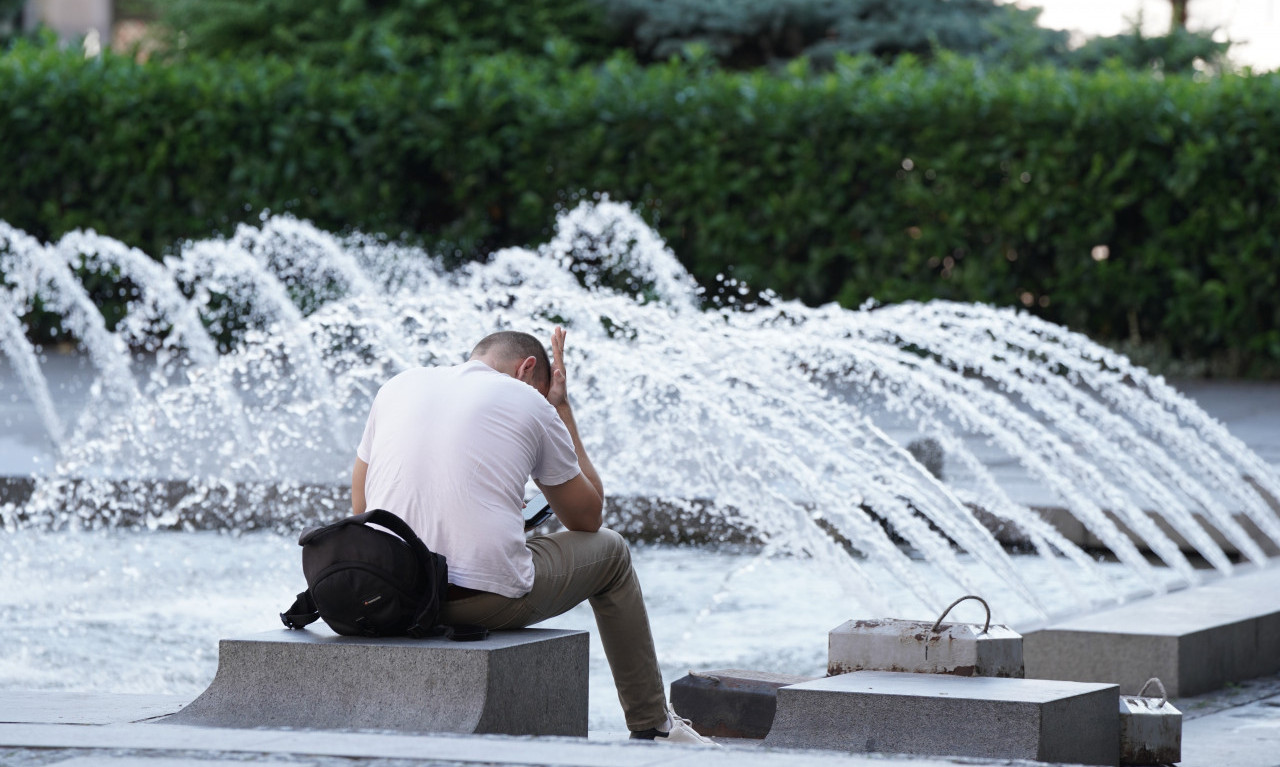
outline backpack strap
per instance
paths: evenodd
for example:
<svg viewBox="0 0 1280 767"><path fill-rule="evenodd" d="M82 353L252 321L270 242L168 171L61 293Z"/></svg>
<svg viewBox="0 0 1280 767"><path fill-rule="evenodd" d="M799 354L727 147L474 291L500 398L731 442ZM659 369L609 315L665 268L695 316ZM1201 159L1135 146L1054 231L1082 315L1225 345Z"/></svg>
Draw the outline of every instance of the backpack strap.
<svg viewBox="0 0 1280 767"><path fill-rule="evenodd" d="M294 603L284 613L280 613L280 617L285 626L290 629L301 629L319 619L319 613L308 589L298 595Z"/></svg>
<svg viewBox="0 0 1280 767"><path fill-rule="evenodd" d="M439 614L446 596L448 587L446 558L422 547L426 558L422 559L423 553L418 554L425 567L434 568L434 577L432 581L437 585L433 592L424 595L420 610L413 623L406 631L409 637L420 638L438 636L445 633L444 628L430 617Z"/></svg>
<svg viewBox="0 0 1280 767"><path fill-rule="evenodd" d="M451 626L445 626L443 633L445 637L453 641L463 642L466 641L479 641L487 638L489 634L489 630L483 626L471 624L456 624Z"/></svg>
<svg viewBox="0 0 1280 767"><path fill-rule="evenodd" d="M400 517L386 510L378 509L355 515L348 515L331 524L310 528L303 532L298 541L298 545L305 545L350 525L359 525L376 524L388 529L403 539L417 551L419 546L426 548L411 527Z"/></svg>
<svg viewBox="0 0 1280 767"><path fill-rule="evenodd" d="M423 567L428 581L435 583L435 588L422 597L421 608L413 623L406 631L409 637L420 638L450 634L445 628L429 618L433 615L438 615L446 599L448 584L447 559L443 555L430 551L407 522L395 514L378 508L353 518L368 517L361 523L370 523L382 526L398 535L408 543Z"/></svg>
<svg viewBox="0 0 1280 767"><path fill-rule="evenodd" d="M446 558L441 555L431 554L435 558L436 582L439 586L438 593L428 597L421 612L406 633L412 638L421 638L441 636L454 641L478 641L488 637L489 630L481 625L459 624L448 626L430 622L428 617L432 612L437 613L445 598L448 586Z"/></svg>
<svg viewBox="0 0 1280 767"><path fill-rule="evenodd" d="M412 528L400 517L392 512L381 509L376 509L357 515L353 515L346 520L350 524L376 524L388 529L406 541L424 563L430 558L424 555L431 553Z"/></svg>
<svg viewBox="0 0 1280 767"><path fill-rule="evenodd" d="M446 626L430 621L428 616L439 612L446 600L448 585L447 560L443 555L430 551L406 522L398 516L385 510L374 510L366 513L370 515L368 521L390 529L408 542L425 566L435 568L435 592L425 595L421 611L406 633L413 638L441 636L454 641L479 641L488 637L489 630L481 625L463 624Z"/></svg>

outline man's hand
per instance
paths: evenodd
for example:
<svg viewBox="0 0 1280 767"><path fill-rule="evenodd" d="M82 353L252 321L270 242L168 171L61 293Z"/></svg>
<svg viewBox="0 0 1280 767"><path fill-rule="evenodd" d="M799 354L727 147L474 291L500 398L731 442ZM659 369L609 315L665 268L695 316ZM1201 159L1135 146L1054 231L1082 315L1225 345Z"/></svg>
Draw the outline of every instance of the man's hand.
<svg viewBox="0 0 1280 767"><path fill-rule="evenodd" d="M599 527L601 510L604 497L602 482L589 459L580 438L573 413L567 397L564 352L566 331L558 326L552 333L551 345L553 357L551 383L546 397L564 423L571 437L582 474L560 487L540 487L551 504L554 512L569 529L593 531ZM579 507L586 510L581 516L576 512Z"/></svg>
<svg viewBox="0 0 1280 767"><path fill-rule="evenodd" d="M567 404L566 373L564 363L564 348L566 332L562 327L556 327L552 334L551 345L553 355L550 386L546 396L549 403L554 407L559 408Z"/></svg>

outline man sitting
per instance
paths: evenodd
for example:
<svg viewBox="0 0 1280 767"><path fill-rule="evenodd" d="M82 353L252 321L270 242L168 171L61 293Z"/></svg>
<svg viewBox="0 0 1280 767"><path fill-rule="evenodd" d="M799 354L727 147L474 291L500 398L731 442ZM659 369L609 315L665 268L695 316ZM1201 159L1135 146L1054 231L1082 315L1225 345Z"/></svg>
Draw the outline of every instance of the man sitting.
<svg viewBox="0 0 1280 767"><path fill-rule="evenodd" d="M536 337L509 330L488 335L476 345L468 362L454 366L410 369L391 378L376 395L358 451L352 478L353 513L381 507L402 516L430 548L448 558L450 587L441 618L445 624L477 624L493 630L522 628L563 613L585 600L590 601L632 739L715 745L673 713L667 703L640 585L631 563L628 545L616 532L602 527L603 486L583 447L566 392L565 331L558 327L552 335L553 365ZM532 476L566 530L525 539L522 513L525 482Z"/></svg>

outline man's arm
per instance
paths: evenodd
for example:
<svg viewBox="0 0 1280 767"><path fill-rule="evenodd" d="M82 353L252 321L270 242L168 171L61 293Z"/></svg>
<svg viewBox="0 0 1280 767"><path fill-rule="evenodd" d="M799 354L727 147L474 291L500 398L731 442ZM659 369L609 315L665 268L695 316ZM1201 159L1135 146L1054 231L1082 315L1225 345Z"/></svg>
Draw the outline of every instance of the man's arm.
<svg viewBox="0 0 1280 767"><path fill-rule="evenodd" d="M561 328L556 328L552 337L552 350L553 354L551 383L547 395L548 402L553 405L570 434L581 472L575 477L562 485L548 486L537 483L558 518L568 530L596 532L601 527L604 494L602 483L583 446L567 395L567 380L563 355L566 332Z"/></svg>
<svg viewBox="0 0 1280 767"><path fill-rule="evenodd" d="M595 490L602 501L604 497L602 482L587 454L580 438L576 424L570 405L566 399L561 405L556 407L557 413L565 424L570 434L582 474Z"/></svg>
<svg viewBox="0 0 1280 767"><path fill-rule="evenodd" d="M362 513L366 510L365 483L368 466L364 461L357 457L353 468L352 477L352 514L358 514Z"/></svg>
<svg viewBox="0 0 1280 767"><path fill-rule="evenodd" d="M536 483L547 500L556 516L568 531L595 532L599 530L602 524L603 500L595 488L581 472L572 479L560 485L543 485L540 481Z"/></svg>

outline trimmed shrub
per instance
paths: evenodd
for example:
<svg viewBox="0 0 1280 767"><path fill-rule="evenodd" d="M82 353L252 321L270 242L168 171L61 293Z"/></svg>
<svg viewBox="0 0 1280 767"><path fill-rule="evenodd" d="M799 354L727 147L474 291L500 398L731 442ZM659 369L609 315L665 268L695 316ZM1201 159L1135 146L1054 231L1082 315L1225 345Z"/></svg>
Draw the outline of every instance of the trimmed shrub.
<svg viewBox="0 0 1280 767"><path fill-rule="evenodd" d="M1228 76L1201 81L1115 70L1091 74L1044 69L1013 73L947 57L929 69L907 61L886 70L843 59L831 73L813 77L797 64L781 75L718 73L699 60L643 67L620 57L597 69L570 70L543 59L446 57L412 76L335 76L332 71L261 61L156 66L22 46L0 61L0 217L47 240L75 227L92 227L160 255L178 238L207 236L266 210L291 212L332 230L352 228L441 244L464 258L545 238L557 206L596 191L637 205L704 285L721 273L810 302L947 298L1019 305L1104 340L1137 338L1166 343L1175 355L1233 354L1243 372L1280 362L1280 302L1275 300L1280 259L1280 75Z"/></svg>

